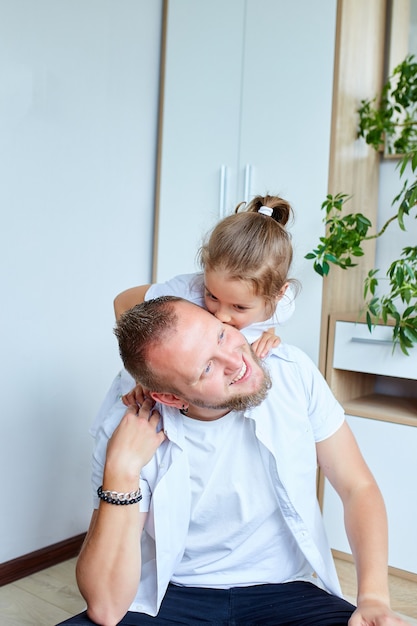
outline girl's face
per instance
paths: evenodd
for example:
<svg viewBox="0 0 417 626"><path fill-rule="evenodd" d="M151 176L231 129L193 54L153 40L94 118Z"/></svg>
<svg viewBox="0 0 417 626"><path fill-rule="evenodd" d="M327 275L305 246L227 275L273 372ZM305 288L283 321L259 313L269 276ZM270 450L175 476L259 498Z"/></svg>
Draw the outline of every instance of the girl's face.
<svg viewBox="0 0 417 626"><path fill-rule="evenodd" d="M261 322L267 320L271 315L264 297L254 294L254 290L253 286L249 281L239 280L232 280L226 272L205 270L205 304L208 311L217 317L221 322L226 323L240 330L256 322Z"/></svg>

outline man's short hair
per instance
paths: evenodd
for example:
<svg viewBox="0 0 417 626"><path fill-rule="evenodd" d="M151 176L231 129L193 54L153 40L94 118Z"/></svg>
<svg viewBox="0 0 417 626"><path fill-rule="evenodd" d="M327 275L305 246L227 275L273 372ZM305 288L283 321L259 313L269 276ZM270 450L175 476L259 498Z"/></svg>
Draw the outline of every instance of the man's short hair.
<svg viewBox="0 0 417 626"><path fill-rule="evenodd" d="M150 348L158 345L165 341L175 332L178 322L178 317L175 304L179 302L186 302L181 298L170 296L163 296L140 303L122 314L116 325L114 332L118 340L120 355L125 368L132 376L138 382L147 390L171 393L177 393L168 382L162 378L157 372L153 371L151 361L149 357Z"/></svg>

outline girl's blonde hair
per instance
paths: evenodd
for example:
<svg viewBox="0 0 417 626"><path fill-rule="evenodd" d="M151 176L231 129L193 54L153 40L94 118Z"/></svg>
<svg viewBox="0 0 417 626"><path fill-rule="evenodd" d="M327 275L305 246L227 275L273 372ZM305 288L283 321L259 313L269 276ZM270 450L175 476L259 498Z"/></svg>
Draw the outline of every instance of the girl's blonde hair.
<svg viewBox="0 0 417 626"><path fill-rule="evenodd" d="M202 270L223 271L230 275L231 280L249 281L253 286L255 294L264 297L271 310L275 310L276 300L286 282L292 282L297 288L298 282L287 277L292 262L293 252L290 235L285 227L293 214L290 204L285 200L277 196L264 196L256 196L249 204L241 203L235 208L235 213L221 220L213 229L199 251L199 262ZM263 206L273 210L271 216L267 215L268 211L258 212Z"/></svg>

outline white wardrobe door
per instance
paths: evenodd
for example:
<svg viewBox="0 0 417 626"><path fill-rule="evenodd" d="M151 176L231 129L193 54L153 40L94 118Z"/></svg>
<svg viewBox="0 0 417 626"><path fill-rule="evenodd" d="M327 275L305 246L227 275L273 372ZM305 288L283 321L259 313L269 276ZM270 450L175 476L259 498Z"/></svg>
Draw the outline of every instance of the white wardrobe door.
<svg viewBox="0 0 417 626"><path fill-rule="evenodd" d="M304 255L314 247L323 232L321 204L327 192L336 16L336 0L298 0L292 3L285 0L247 0L244 73L242 97L242 130L240 150L240 193L244 194L244 175L250 178L249 196L261 193L279 194L290 201L295 211L295 222L292 228L295 257L292 274L302 282L302 288L293 318L280 333L284 339L301 347L316 361L318 357L322 280L313 272L312 263L304 260Z"/></svg>
<svg viewBox="0 0 417 626"><path fill-rule="evenodd" d="M180 273L195 271L195 257L203 236L223 215L234 209L240 114L244 3L240 0L211 0L205 3L192 0L170 0L168 14L161 167L160 200L156 280L161 281Z"/></svg>

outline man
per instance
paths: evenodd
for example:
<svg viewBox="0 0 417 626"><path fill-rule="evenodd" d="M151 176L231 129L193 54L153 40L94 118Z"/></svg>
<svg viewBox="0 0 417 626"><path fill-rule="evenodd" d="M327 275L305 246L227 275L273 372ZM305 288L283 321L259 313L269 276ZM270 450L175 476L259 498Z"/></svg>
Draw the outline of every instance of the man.
<svg viewBox="0 0 417 626"><path fill-rule="evenodd" d="M148 394L141 406L131 405L123 416L111 411L98 427L93 469L94 483L100 494L77 565L77 583L87 603L87 613L64 622L69 624L134 625L151 624L292 625L326 626L395 625L406 623L390 611L387 578L387 533L385 509L380 492L359 451L339 406L316 368L300 350L283 344L273 350L263 367L240 332L224 324L198 306L177 298L165 297L140 304L124 314L115 329L125 367ZM347 532L355 559L358 576L358 609L342 599L314 491L317 462L343 500Z"/></svg>

